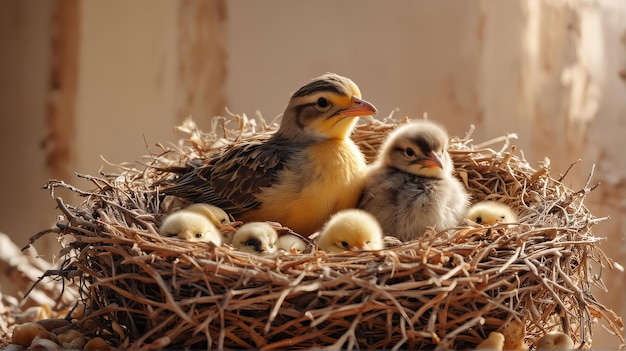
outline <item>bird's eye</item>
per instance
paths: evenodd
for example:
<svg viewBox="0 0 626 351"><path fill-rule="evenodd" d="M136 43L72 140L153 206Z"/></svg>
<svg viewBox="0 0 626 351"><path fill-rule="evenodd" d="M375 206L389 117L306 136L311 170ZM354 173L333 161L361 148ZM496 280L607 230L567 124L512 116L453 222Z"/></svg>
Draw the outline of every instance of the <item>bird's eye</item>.
<svg viewBox="0 0 626 351"><path fill-rule="evenodd" d="M246 246L255 246L255 241L251 239L249 241L248 239L245 243Z"/></svg>
<svg viewBox="0 0 626 351"><path fill-rule="evenodd" d="M204 233L197 233L196 232L195 237L199 239L202 238L203 234Z"/></svg>
<svg viewBox="0 0 626 351"><path fill-rule="evenodd" d="M416 156L416 155L413 149L411 148L407 148L404 150L404 154L408 157L412 157L411 158Z"/></svg>
<svg viewBox="0 0 626 351"><path fill-rule="evenodd" d="M482 222L482 218L480 216L476 218L476 223L480 224Z"/></svg>
<svg viewBox="0 0 626 351"><path fill-rule="evenodd" d="M323 97L319 97L316 104L318 110L323 112L328 110L331 106L331 104L329 100Z"/></svg>
<svg viewBox="0 0 626 351"><path fill-rule="evenodd" d="M349 248L349 244L347 242L343 241L342 240L341 245L345 248Z"/></svg>

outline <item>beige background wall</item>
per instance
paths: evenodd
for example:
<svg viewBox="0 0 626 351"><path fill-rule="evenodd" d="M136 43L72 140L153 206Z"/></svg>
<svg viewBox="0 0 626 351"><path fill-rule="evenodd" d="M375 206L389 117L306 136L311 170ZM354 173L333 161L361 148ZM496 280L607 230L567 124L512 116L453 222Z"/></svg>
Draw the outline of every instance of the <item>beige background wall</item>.
<svg viewBox="0 0 626 351"><path fill-rule="evenodd" d="M0 182L0 230L10 234L21 247L32 234L54 223L55 205L41 186L52 176L66 177L71 184L88 185L66 174L75 171L95 175L102 166L111 171L99 155L114 163L139 161L155 143L178 140L171 128L190 113L206 129L211 116L224 113L225 105L233 112L254 116L257 109L269 121L281 112L291 92L310 78L330 70L354 78L366 98L377 105L382 117L397 108L396 116L420 117L424 113L448 126L451 134L462 135L472 123L476 125L475 140L481 141L510 132L519 132L518 146L533 164L549 156L555 177L579 158L583 160L570 174L571 187L582 188L593 163L597 164L594 181L603 185L588 196L587 204L598 217L610 215L613 219L595 226L597 236L608 237L605 252L622 264L626 263L626 106L625 86L626 8L622 0L586 1L532 0L526 1L395 1L392 6L380 1L212 1L36 1L3 0L0 5ZM604 271L610 294L597 295L623 317L626 313L623 296L626 280L624 273ZM46 166L46 161L63 143L71 146L71 155ZM598 329L594 344L595 348L616 348ZM50 259L54 250L40 246L40 252ZM51 126L59 128L45 145ZM71 137L53 138L71 130ZM61 88L51 78L61 76Z"/></svg>

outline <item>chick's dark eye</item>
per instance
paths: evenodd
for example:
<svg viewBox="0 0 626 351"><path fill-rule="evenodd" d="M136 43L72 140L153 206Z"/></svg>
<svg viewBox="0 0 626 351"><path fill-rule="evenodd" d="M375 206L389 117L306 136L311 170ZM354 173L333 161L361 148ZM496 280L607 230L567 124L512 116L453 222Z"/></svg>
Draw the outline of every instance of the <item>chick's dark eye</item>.
<svg viewBox="0 0 626 351"><path fill-rule="evenodd" d="M480 216L476 218L476 223L478 223L478 224L482 223L482 219Z"/></svg>
<svg viewBox="0 0 626 351"><path fill-rule="evenodd" d="M204 235L201 233L196 233L195 236L196 238L200 238Z"/></svg>
<svg viewBox="0 0 626 351"><path fill-rule="evenodd" d="M349 244L347 242L343 241L342 240L341 244L344 248L348 248L349 246Z"/></svg>
<svg viewBox="0 0 626 351"><path fill-rule="evenodd" d="M409 157L414 157L416 155L413 149L411 148L406 148L404 151L405 155Z"/></svg>
<svg viewBox="0 0 626 351"><path fill-rule="evenodd" d="M320 97L317 101L317 105L322 108L327 108L330 104L330 103L326 98Z"/></svg>

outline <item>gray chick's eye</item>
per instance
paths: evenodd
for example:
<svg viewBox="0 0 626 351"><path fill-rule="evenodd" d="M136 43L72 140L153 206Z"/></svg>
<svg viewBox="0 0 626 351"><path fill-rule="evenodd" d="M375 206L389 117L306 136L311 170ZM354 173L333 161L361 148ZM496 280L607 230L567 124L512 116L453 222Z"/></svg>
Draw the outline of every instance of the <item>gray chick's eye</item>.
<svg viewBox="0 0 626 351"><path fill-rule="evenodd" d="M416 154L412 148L407 148L404 150L404 154L408 157L415 157L416 155Z"/></svg>

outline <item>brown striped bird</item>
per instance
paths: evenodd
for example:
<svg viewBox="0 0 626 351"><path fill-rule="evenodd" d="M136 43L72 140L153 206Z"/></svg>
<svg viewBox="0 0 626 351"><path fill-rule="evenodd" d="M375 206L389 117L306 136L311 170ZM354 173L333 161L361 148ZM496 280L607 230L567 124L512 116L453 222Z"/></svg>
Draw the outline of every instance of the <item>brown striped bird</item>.
<svg viewBox="0 0 626 351"><path fill-rule="evenodd" d="M343 209L356 207L366 171L364 156L350 137L359 116L376 114L375 106L361 98L360 90L352 80L332 73L328 73L314 79L293 93L283 114L279 129L270 136L260 135L237 142L230 147L206 159L194 159L188 166L177 170L181 174L163 187L163 193L184 198L193 202L204 202L219 206L239 221L271 221L278 222L298 233L307 237L319 229L331 215Z"/></svg>

